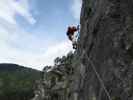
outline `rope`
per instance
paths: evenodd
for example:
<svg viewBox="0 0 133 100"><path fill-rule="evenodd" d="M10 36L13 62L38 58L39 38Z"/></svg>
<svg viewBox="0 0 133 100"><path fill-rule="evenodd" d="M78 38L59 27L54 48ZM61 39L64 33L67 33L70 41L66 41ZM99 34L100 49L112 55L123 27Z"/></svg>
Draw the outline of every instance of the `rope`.
<svg viewBox="0 0 133 100"><path fill-rule="evenodd" d="M95 66L91 59L90 59L84 49L85 54L87 55L87 59L90 63L92 67L92 68L94 71L98 79L101 84L101 85L105 92L109 100L112 100L110 95L106 88L102 79L97 71Z"/></svg>
<svg viewBox="0 0 133 100"><path fill-rule="evenodd" d="M102 79L97 71L95 66L93 62L88 56L85 50L82 51L86 53L85 54L87 57L87 59L90 63L92 68L96 75L98 79L101 84L101 85L105 92L109 100L112 100L110 95L106 88ZM76 26L79 27L78 34L77 33L77 38L79 38L80 33L79 29L80 31L80 26Z"/></svg>

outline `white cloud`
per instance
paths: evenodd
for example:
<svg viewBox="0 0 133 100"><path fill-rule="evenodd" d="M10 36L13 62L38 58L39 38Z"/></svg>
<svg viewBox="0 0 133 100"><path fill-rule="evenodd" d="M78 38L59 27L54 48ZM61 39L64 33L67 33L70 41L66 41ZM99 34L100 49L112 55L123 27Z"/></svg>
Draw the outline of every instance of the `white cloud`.
<svg viewBox="0 0 133 100"><path fill-rule="evenodd" d="M73 2L71 6L72 15L73 15L76 20L79 20L80 18L80 14L82 2L82 0L73 0Z"/></svg>
<svg viewBox="0 0 133 100"><path fill-rule="evenodd" d="M72 46L70 41L67 40L61 41L58 42L53 40L53 43L49 43L49 39L48 41L40 41L40 39L33 35L25 32L18 27L18 26L8 22L8 21L0 19L0 56L0 63L16 63L22 65L28 66L37 69L42 69L45 65L49 65L53 64L53 61L56 57L65 55L66 54L71 50L72 50ZM17 47L19 46L23 48L21 48ZM48 44L48 45L46 45L44 44ZM53 44L51 45L49 45L49 44ZM27 50L28 49L30 50Z"/></svg>
<svg viewBox="0 0 133 100"><path fill-rule="evenodd" d="M12 23L15 23L14 16L14 12L12 7L11 6L11 0L1 0L0 3L0 17L1 17L8 21Z"/></svg>
<svg viewBox="0 0 133 100"><path fill-rule="evenodd" d="M53 61L56 57L61 56L68 53L72 48L71 42L67 40L61 41L57 41L53 40L51 44L51 41L49 40L41 40L37 37L32 34L28 33L24 31L19 27L18 26L16 21L14 17L15 13L19 13L20 14L24 17L32 24L36 23L35 22L34 18L32 16L29 11L30 8L29 8L27 0L16 0L21 2L14 2L15 0L1 0L0 3L0 63L16 63L22 65L27 66L38 69L42 69L45 65L49 65L53 64Z"/></svg>
<svg viewBox="0 0 133 100"><path fill-rule="evenodd" d="M71 43L70 43L67 41L63 41L61 42L49 47L48 48L43 54L31 52L27 52L22 50L17 50L19 49L14 48L7 44L6 43L2 46L0 46L1 50L0 48L0 62L9 63L16 63L22 65L23 65L37 69L41 70L45 65L53 65L54 62L53 62L55 58L61 56L66 55L71 49L72 51Z"/></svg>
<svg viewBox="0 0 133 100"><path fill-rule="evenodd" d="M40 41L40 39L31 34L26 33L20 29L16 25L9 23L10 22L0 20L0 49L0 63L16 63L18 64L27 66L38 69L42 69L44 66L42 65L49 65L53 64L53 60L57 57L59 56L63 56L63 55L68 53L72 48L71 42L67 40L61 41L58 42L53 40L53 43L49 43L49 39L48 41ZM53 44L51 45L43 45L45 44ZM21 48L17 47L19 46L23 48Z"/></svg>
<svg viewBox="0 0 133 100"><path fill-rule="evenodd" d="M72 50L72 47L71 42L67 41L62 41L62 42L54 44L54 45L49 47L45 53L45 57L48 58L50 59L48 60L52 60L48 62L50 62L49 64L53 63L54 58L59 57L65 55L71 50ZM51 61L52 61L53 62L51 62Z"/></svg>
<svg viewBox="0 0 133 100"><path fill-rule="evenodd" d="M30 13L30 8L29 7L28 0L20 0L17 2L12 2L12 4L11 4L13 9L14 9L15 12L20 14L24 17L26 18L24 19L28 19L26 20L30 22L28 23L34 24L36 21Z"/></svg>
<svg viewBox="0 0 133 100"><path fill-rule="evenodd" d="M14 18L16 14L19 14L23 16L30 24L34 24L36 21L30 13L30 8L29 7L28 0L15 0L17 1L13 0L0 0L0 17L4 19L13 24L16 24L15 18Z"/></svg>

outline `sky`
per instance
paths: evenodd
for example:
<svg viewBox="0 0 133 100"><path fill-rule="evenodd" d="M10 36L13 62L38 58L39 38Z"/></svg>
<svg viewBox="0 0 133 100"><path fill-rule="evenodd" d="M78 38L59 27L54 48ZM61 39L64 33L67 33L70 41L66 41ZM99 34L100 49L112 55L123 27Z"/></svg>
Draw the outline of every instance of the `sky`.
<svg viewBox="0 0 133 100"><path fill-rule="evenodd" d="M53 62L56 57L60 57L64 55L65 55L72 50L72 46L66 35L66 31L68 26L71 25L75 25L79 24L80 14L81 4L82 4L81 0L0 0L0 63L13 63L29 67L40 70L42 70L44 66L49 65L53 65Z"/></svg>

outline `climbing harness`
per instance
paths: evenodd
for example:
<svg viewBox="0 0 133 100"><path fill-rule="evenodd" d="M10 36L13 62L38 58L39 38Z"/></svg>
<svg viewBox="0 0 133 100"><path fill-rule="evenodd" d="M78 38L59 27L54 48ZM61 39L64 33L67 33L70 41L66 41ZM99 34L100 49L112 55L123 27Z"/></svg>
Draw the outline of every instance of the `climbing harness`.
<svg viewBox="0 0 133 100"><path fill-rule="evenodd" d="M85 50L83 50L83 55L85 51L85 54L87 58L87 59L90 63L92 67L92 68L96 75L98 79L101 84L101 85L105 92L109 100L112 100L110 95L106 88L104 83L102 79L97 71L95 66L93 62L88 56Z"/></svg>

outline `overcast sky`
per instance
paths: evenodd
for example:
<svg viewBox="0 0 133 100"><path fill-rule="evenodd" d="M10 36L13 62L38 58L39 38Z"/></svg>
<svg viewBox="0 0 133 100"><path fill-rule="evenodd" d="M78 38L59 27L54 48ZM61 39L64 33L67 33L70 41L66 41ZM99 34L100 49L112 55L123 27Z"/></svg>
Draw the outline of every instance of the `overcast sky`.
<svg viewBox="0 0 133 100"><path fill-rule="evenodd" d="M79 22L81 4L81 0L0 0L0 63L14 63L41 70L45 65L52 65L55 58L59 56L66 55L72 48L71 42L67 39L66 34L67 26L70 25L77 25Z"/></svg>

